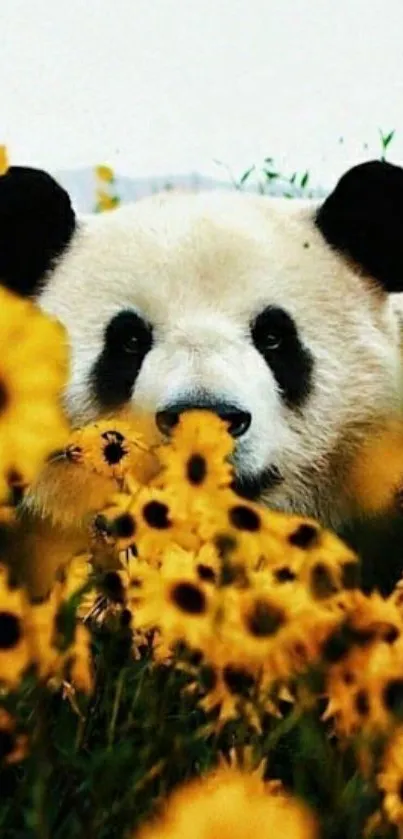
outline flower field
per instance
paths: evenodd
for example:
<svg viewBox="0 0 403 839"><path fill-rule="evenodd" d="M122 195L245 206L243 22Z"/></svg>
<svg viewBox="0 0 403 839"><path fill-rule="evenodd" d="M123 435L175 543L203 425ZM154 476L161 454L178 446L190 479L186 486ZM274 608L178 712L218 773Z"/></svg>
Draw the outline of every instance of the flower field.
<svg viewBox="0 0 403 839"><path fill-rule="evenodd" d="M68 375L67 344L63 329L31 304L1 291L0 434L1 497L0 518L0 835L8 839L72 839L76 837L162 839L274 836L314 839L398 836L403 822L403 590L399 583L388 597L360 590L360 560L349 546L313 520L271 511L238 496L232 488L232 439L219 418L204 411L184 414L167 442L159 438L149 417L124 414L76 430L68 427L60 396Z"/></svg>

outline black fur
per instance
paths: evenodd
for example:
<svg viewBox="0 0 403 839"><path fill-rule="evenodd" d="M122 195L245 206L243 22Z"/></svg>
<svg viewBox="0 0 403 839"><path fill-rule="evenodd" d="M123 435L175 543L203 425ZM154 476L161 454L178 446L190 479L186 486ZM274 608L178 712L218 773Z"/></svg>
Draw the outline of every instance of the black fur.
<svg viewBox="0 0 403 839"><path fill-rule="evenodd" d="M168 435L177 424L181 413L191 410L208 410L216 414L224 421L228 423L228 431L235 439L245 434L250 426L252 419L251 413L241 409L235 405L219 400L208 394L196 393L188 398L182 398L174 403L166 406L156 414L156 422L158 427L164 434Z"/></svg>
<svg viewBox="0 0 403 839"><path fill-rule="evenodd" d="M252 325L251 333L253 342L256 348L264 358L271 370L278 384L282 399L289 408L296 408L301 407L311 393L313 378L313 359L311 353L300 340L296 326L291 316L283 309L273 306L269 306L259 314Z"/></svg>
<svg viewBox="0 0 403 839"><path fill-rule="evenodd" d="M76 226L75 217L68 194L50 175L43 171L24 167L10 167L7 173L0 177L0 283L23 296L34 296L39 290L47 272L68 245L72 237Z"/></svg>
<svg viewBox="0 0 403 839"><path fill-rule="evenodd" d="M131 310L124 310L117 314L109 323L105 330L104 345L101 353L94 365L90 377L91 387L99 406L104 409L114 409L119 407L130 400L136 379L143 361L152 346L152 329L141 317Z"/></svg>
<svg viewBox="0 0 403 839"><path fill-rule="evenodd" d="M351 169L341 178L333 192L324 202L316 214L316 224L328 243L363 267L366 272L378 281L387 292L403 292L403 168L377 160L361 164Z"/></svg>
<svg viewBox="0 0 403 839"><path fill-rule="evenodd" d="M236 475L232 487L237 494L246 499L258 501L264 493L276 487L282 483L284 479L276 466L272 465L256 475L250 476Z"/></svg>

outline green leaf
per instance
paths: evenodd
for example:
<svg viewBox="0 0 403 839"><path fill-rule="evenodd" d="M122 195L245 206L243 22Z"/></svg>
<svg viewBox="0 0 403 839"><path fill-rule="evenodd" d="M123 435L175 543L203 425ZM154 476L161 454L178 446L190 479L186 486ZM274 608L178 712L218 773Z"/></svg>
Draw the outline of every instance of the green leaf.
<svg viewBox="0 0 403 839"><path fill-rule="evenodd" d="M395 130L391 130L387 135L383 134L380 130L382 146L384 150L386 150L392 141L395 134Z"/></svg>
<svg viewBox="0 0 403 839"><path fill-rule="evenodd" d="M255 170L256 167L254 165L244 172L239 181L239 185L241 186L247 181L250 176Z"/></svg>

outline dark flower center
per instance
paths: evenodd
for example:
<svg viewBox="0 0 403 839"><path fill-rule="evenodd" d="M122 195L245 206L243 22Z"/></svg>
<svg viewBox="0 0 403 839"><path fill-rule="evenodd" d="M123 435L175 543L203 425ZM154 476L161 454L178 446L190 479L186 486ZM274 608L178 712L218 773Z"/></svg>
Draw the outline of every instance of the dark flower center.
<svg viewBox="0 0 403 839"><path fill-rule="evenodd" d="M190 483L197 486L203 483L207 474L207 464L205 458L199 454L193 454L188 460L186 466L187 477Z"/></svg>
<svg viewBox="0 0 403 839"><path fill-rule="evenodd" d="M209 566L202 563L199 563L196 568L198 575L201 580L208 582L214 582L216 577L214 569Z"/></svg>
<svg viewBox="0 0 403 839"><path fill-rule="evenodd" d="M122 538L129 538L133 536L135 532L136 528L136 524L133 516L129 513L123 513L116 518L113 523L113 532L115 536Z"/></svg>
<svg viewBox="0 0 403 839"><path fill-rule="evenodd" d="M236 505L229 510L229 517L230 521L235 528L251 532L255 532L259 530L261 524L259 515L252 509L244 505Z"/></svg>
<svg viewBox="0 0 403 839"><path fill-rule="evenodd" d="M112 466L118 464L126 454L126 450L124 448L121 443L115 442L111 442L106 444L103 451L104 457L108 465Z"/></svg>
<svg viewBox="0 0 403 839"><path fill-rule="evenodd" d="M302 549L312 547L317 541L319 533L318 529L313 525L306 523L302 523L289 537L289 543L294 546L302 548Z"/></svg>
<svg viewBox="0 0 403 839"><path fill-rule="evenodd" d="M206 599L204 593L194 584L186 582L176 583L172 590L171 597L173 602L178 608L187 613L195 615L202 614L206 611Z"/></svg>
<svg viewBox="0 0 403 839"><path fill-rule="evenodd" d="M11 649L17 645L22 636L22 630L20 621L18 617L10 612L2 611L0 614L0 650L4 650Z"/></svg>
<svg viewBox="0 0 403 839"><path fill-rule="evenodd" d="M284 624L285 620L284 612L278 607L273 604L269 604L264 600L256 600L250 613L248 614L246 623L251 634L257 637L268 637L276 633L280 627Z"/></svg>
<svg viewBox="0 0 403 839"><path fill-rule="evenodd" d="M254 684L254 679L248 672L232 665L227 665L223 671L223 675L224 681L229 690L233 694L245 697L249 696Z"/></svg>
<svg viewBox="0 0 403 839"><path fill-rule="evenodd" d="M337 591L337 587L332 578L330 571L324 563L318 563L312 568L311 577L311 587L313 596L318 599L325 599L329 597Z"/></svg>
<svg viewBox="0 0 403 839"><path fill-rule="evenodd" d="M384 704L388 710L397 716L402 717L403 715L403 679L395 679L390 681L386 684L383 692Z"/></svg>
<svg viewBox="0 0 403 839"><path fill-rule="evenodd" d="M143 510L143 517L148 525L156 529L168 529L171 525L169 517L169 509L167 505L159 501L153 500L144 505Z"/></svg>
<svg viewBox="0 0 403 839"><path fill-rule="evenodd" d="M285 582L294 581L296 578L296 574L288 567L284 566L284 567L278 569L274 571L274 576L277 581L282 583Z"/></svg>

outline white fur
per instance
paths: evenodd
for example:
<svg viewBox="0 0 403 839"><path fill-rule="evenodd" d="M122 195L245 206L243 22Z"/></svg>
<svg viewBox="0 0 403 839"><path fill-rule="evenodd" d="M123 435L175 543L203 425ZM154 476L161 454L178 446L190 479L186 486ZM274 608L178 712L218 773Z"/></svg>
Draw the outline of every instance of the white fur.
<svg viewBox="0 0 403 839"><path fill-rule="evenodd" d="M251 428L238 444L237 461L242 472L251 474L274 462L285 477L284 483L266 497L269 504L318 516L333 526L348 514L343 493L343 466L365 429L386 415L400 411L401 373L398 323L391 301L354 267L327 246L314 224L314 205L299 201L210 192L198 194L163 194L82 221L69 250L55 270L39 301L45 310L58 316L67 327L72 349L72 373L66 403L75 422L92 420L97 411L88 386L88 374L102 347L104 329L113 315L123 309L132 308L152 323L156 343L144 361L135 386L133 403L154 411L199 387L252 412ZM314 391L301 412L284 407L273 374L250 341L250 321L269 303L285 308L295 320L301 337L315 358Z"/></svg>

